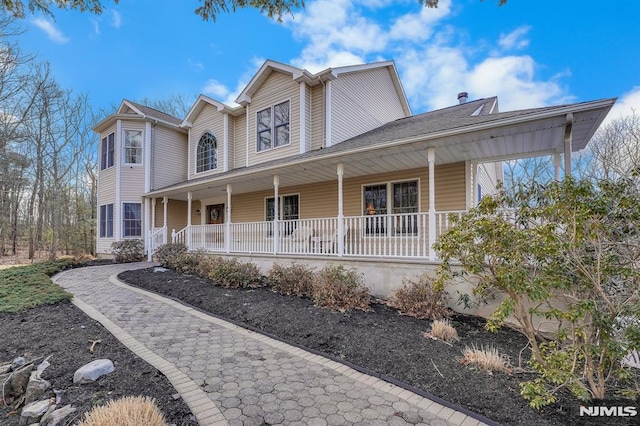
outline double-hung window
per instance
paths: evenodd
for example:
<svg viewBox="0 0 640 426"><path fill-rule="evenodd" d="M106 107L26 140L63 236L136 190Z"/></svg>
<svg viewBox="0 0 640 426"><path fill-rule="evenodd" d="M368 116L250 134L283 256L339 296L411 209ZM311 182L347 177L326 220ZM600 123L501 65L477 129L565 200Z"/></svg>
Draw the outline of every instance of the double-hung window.
<svg viewBox="0 0 640 426"><path fill-rule="evenodd" d="M290 102L286 101L281 103L257 112L257 143L256 150L259 152L290 144Z"/></svg>
<svg viewBox="0 0 640 426"><path fill-rule="evenodd" d="M114 155L115 135L116 134L112 133L101 140L101 162L100 169L102 170L114 166Z"/></svg>
<svg viewBox="0 0 640 426"><path fill-rule="evenodd" d="M142 226L141 207L141 203L123 203L123 237L142 237Z"/></svg>
<svg viewBox="0 0 640 426"><path fill-rule="evenodd" d="M143 132L138 130L124 130L124 164L142 164L143 142Z"/></svg>
<svg viewBox="0 0 640 426"><path fill-rule="evenodd" d="M296 227L296 222L299 218L299 194L294 194L292 195L287 195L279 197L280 198L279 211L279 219L281 220L288 221L285 226L285 235L291 234ZM269 197L265 199L265 221L273 221L275 218L275 197ZM267 235L272 236L272 231L270 228Z"/></svg>
<svg viewBox="0 0 640 426"><path fill-rule="evenodd" d="M108 204L100 206L100 223L99 234L101 238L113 238L113 204Z"/></svg>
<svg viewBox="0 0 640 426"><path fill-rule="evenodd" d="M418 234L417 216L409 214L419 212L419 192L417 179L412 181L385 183L363 186L363 215L368 216L365 220L365 234L370 235L384 235L390 231L395 234Z"/></svg>

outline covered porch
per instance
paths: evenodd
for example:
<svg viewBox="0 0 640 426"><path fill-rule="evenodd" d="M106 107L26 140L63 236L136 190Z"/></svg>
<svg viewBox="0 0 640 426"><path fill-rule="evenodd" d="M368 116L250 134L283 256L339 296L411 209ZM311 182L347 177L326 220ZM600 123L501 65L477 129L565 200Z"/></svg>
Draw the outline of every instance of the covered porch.
<svg viewBox="0 0 640 426"><path fill-rule="evenodd" d="M571 174L571 152L583 149L613 104L613 99L560 107L548 108L512 115L508 113L493 114L441 130L428 131L429 124L421 123L411 135L411 122L402 123L404 127L394 130L392 122L379 132L375 131L331 147L196 179L146 194L145 203L146 242L149 256L164 242L185 243L190 250L204 250L211 253L292 257L357 258L434 262L438 260L432 247L438 236L451 227L451 216L459 216L476 204L485 191L480 191L482 180L480 174L488 164L533 156L554 155L556 179L563 173ZM403 204L395 201L396 191L408 182L417 182L413 191L416 201ZM180 214L183 226L170 226L171 217ZM385 189L386 202L369 194ZM169 213L168 207L178 203L180 208ZM498 171L493 180L502 179ZM211 208L218 209L214 219ZM162 221L156 220L161 210Z"/></svg>

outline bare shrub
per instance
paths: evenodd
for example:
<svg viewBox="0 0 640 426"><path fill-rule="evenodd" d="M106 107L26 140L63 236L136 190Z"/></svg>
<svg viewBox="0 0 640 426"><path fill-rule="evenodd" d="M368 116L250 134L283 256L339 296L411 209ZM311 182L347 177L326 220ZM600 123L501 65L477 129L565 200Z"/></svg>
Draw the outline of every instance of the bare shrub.
<svg viewBox="0 0 640 426"><path fill-rule="evenodd" d="M304 265L295 263L289 266L283 266L275 263L269 271L267 277L272 288L275 292L288 295L294 295L304 297L311 297L313 292L313 281L314 273L313 269Z"/></svg>
<svg viewBox="0 0 640 426"><path fill-rule="evenodd" d="M157 250L154 255L159 263L164 267L175 269L178 262L179 257L187 253L188 250L185 244L179 243L168 243L161 246Z"/></svg>
<svg viewBox="0 0 640 426"><path fill-rule="evenodd" d="M139 397L124 397L120 399L110 401L104 406L96 407L85 414L83 419L79 426L137 426L141 425L152 426L163 426L166 424L163 414L161 413L154 400L148 397Z"/></svg>
<svg viewBox="0 0 640 426"><path fill-rule="evenodd" d="M328 265L314 276L312 296L315 304L322 307L342 311L353 309L370 310L369 306L370 300L370 293L368 288L364 285L362 275L353 270L347 270L341 265L336 266Z"/></svg>
<svg viewBox="0 0 640 426"><path fill-rule="evenodd" d="M439 319L447 317L450 313L444 302L444 290L435 285L433 279L426 274L422 274L417 281L405 280L402 287L396 290L389 301L389 304L399 310L399 314L425 319Z"/></svg>
<svg viewBox="0 0 640 426"><path fill-rule="evenodd" d="M201 260L197 269L199 274L212 280L223 287L238 288L257 287L262 285L262 276L256 265L250 262L241 262L234 258L228 259L218 257L212 258L206 257Z"/></svg>
<svg viewBox="0 0 640 426"><path fill-rule="evenodd" d="M128 240L117 241L112 243L111 248L112 253L115 257L116 262L124 263L133 262L138 262L144 260L144 244L142 240L138 239L126 239Z"/></svg>
<svg viewBox="0 0 640 426"><path fill-rule="evenodd" d="M437 320L433 322L431 326L431 330L427 333L425 333L425 337L430 337L441 340L447 342L455 342L459 340L458 334L456 330L447 319L443 320Z"/></svg>
<svg viewBox="0 0 640 426"><path fill-rule="evenodd" d="M482 346L479 348L474 345L470 347L466 346L463 352L463 358L459 361L463 364L475 367L483 371L496 372L510 372L508 358L504 355L499 353L498 349L494 347L484 347Z"/></svg>

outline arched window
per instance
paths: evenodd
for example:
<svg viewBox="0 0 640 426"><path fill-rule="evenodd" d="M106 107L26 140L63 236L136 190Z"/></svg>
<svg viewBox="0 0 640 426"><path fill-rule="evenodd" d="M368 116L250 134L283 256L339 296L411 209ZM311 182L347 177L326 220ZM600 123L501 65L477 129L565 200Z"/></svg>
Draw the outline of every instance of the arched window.
<svg viewBox="0 0 640 426"><path fill-rule="evenodd" d="M217 169L217 142L215 136L209 132L205 132L200 138L197 149L196 166L197 172L203 172L208 170Z"/></svg>

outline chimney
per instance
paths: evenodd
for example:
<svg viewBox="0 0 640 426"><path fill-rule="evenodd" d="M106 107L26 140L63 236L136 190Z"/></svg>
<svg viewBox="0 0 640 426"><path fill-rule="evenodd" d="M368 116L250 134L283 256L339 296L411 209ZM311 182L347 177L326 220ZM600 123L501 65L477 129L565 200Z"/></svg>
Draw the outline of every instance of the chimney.
<svg viewBox="0 0 640 426"><path fill-rule="evenodd" d="M468 98L468 93L466 92L459 92L457 96L460 105L461 104L466 103Z"/></svg>

